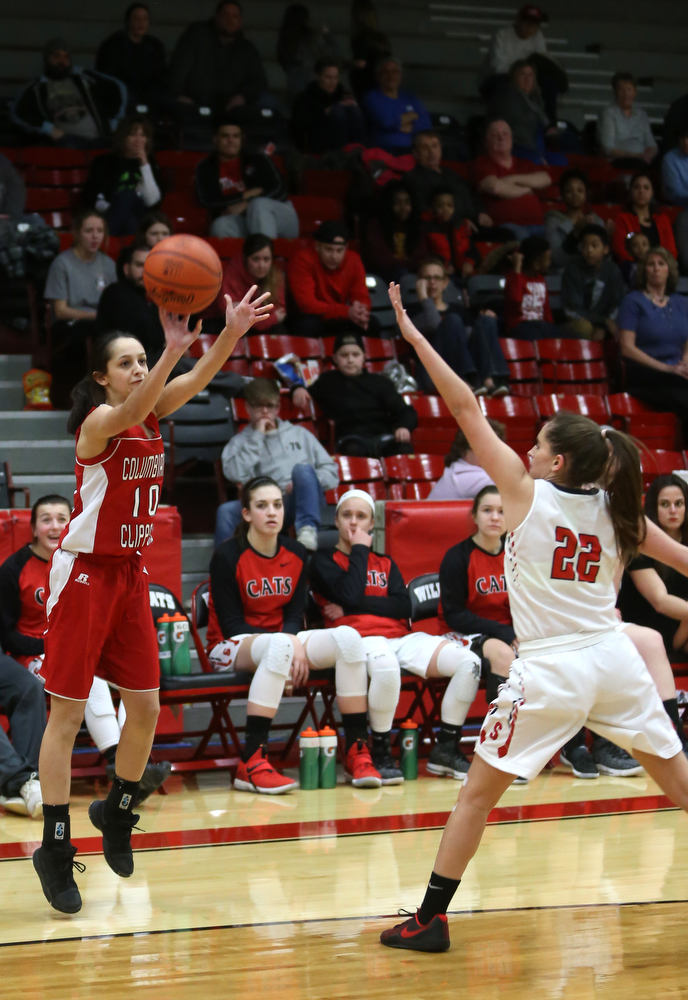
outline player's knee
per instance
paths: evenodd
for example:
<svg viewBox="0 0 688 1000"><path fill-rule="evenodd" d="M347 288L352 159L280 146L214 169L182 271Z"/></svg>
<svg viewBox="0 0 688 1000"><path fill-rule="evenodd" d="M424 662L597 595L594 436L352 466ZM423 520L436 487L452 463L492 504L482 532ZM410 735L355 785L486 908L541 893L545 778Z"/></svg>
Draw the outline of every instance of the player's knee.
<svg viewBox="0 0 688 1000"><path fill-rule="evenodd" d="M331 630L331 634L344 661L348 663L359 663L366 660L365 650L362 638L356 630L350 626L341 625Z"/></svg>
<svg viewBox="0 0 688 1000"><path fill-rule="evenodd" d="M283 678L288 678L292 663L294 651L293 640L283 632L271 635L267 650L260 661L260 666L264 666L267 670Z"/></svg>
<svg viewBox="0 0 688 1000"><path fill-rule="evenodd" d="M480 680L481 666L480 658L468 649L455 643L449 643L440 650L437 660L437 668L441 676L451 678L449 688L454 699L461 702L472 702L477 692Z"/></svg>
<svg viewBox="0 0 688 1000"><path fill-rule="evenodd" d="M494 673L504 677L508 675L511 664L515 658L513 650L507 643L497 639L492 638L485 641L483 648L483 655L489 662L491 670Z"/></svg>

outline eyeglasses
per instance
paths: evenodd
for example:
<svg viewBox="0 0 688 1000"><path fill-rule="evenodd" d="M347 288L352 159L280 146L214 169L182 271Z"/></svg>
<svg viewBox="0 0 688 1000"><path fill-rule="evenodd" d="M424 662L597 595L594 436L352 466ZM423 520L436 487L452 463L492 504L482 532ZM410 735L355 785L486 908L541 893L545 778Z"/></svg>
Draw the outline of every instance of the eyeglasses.
<svg viewBox="0 0 688 1000"><path fill-rule="evenodd" d="M247 404L250 408L257 411L264 410L275 411L279 409L279 402L271 402L269 403L265 403Z"/></svg>

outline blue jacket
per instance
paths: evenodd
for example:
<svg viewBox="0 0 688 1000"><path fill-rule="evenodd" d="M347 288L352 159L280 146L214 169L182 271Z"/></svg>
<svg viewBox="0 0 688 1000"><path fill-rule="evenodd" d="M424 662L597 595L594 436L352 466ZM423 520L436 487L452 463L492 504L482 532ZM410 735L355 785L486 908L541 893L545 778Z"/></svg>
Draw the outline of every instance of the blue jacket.
<svg viewBox="0 0 688 1000"><path fill-rule="evenodd" d="M400 89L396 99L387 96L377 87L368 93L363 100L362 107L368 123L371 145L386 148L398 148L401 152L411 148L414 132L432 128L431 119L422 101L410 92ZM412 131L408 133L400 131L401 115L408 111L415 111L418 117L413 123Z"/></svg>
<svg viewBox="0 0 688 1000"><path fill-rule="evenodd" d="M677 206L688 207L688 157L684 156L677 147L665 154L662 164L662 178L664 193L668 201Z"/></svg>

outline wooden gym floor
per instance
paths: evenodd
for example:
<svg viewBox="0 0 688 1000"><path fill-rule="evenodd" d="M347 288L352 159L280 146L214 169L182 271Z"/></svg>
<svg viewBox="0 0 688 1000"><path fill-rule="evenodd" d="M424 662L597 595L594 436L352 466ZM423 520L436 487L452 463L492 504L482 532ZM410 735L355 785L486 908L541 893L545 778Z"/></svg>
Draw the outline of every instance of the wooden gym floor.
<svg viewBox="0 0 688 1000"><path fill-rule="evenodd" d="M486 1000L558 998L625 1000L688 997L685 955L688 915L688 818L673 808L648 778L577 780L558 767L525 786L511 786L495 810L481 848L455 898L451 918L452 950L437 957L381 948L377 937L400 907L414 909L421 901L443 824L460 787L453 781L424 777L400 787L356 791L349 786L272 798L232 791L226 772L170 778L168 796L152 796L141 810L141 833L135 834L136 871L131 880L120 880L105 864L86 814L94 784L76 782L72 798L73 836L88 870L77 878L85 903L76 917L60 915L46 904L30 861L42 824L0 813L0 992L4 1000L109 1000L126 995L164 1000L246 1000L274 995L275 1000L378 1000L403 997L412 1000Z"/></svg>

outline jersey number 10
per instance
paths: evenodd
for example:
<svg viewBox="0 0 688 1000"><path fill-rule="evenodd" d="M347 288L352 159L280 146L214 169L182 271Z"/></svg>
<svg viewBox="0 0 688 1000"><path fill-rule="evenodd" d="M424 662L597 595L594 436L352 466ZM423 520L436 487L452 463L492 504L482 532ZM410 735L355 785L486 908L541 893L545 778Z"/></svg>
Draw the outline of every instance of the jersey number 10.
<svg viewBox="0 0 688 1000"><path fill-rule="evenodd" d="M551 574L551 578L557 580L578 581L588 583L595 583L600 567L601 547L598 537L594 535L584 534L577 536L568 528L557 526L555 534L558 545L554 552Z"/></svg>
<svg viewBox="0 0 688 1000"><path fill-rule="evenodd" d="M156 483L149 486L148 509L147 513L150 517L154 516L158 508L160 497L160 486ZM140 499L140 487L136 487L134 494L134 501L132 515L133 519L139 517Z"/></svg>

